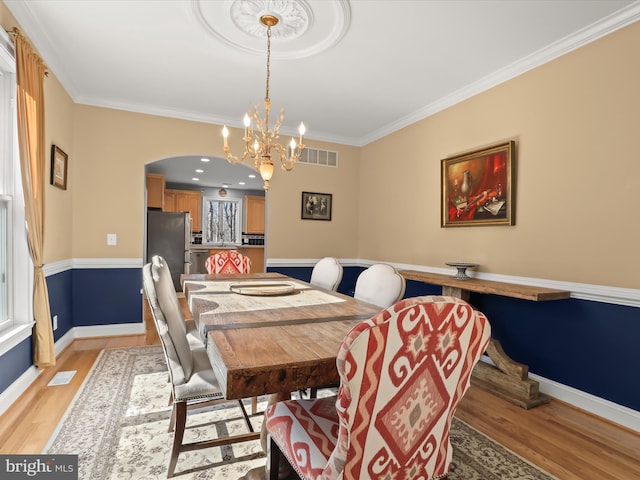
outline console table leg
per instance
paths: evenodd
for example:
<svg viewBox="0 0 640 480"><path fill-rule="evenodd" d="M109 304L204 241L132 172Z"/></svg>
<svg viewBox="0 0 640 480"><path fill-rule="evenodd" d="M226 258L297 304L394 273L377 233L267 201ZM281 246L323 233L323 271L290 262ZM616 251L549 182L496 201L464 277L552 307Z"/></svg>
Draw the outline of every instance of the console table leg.
<svg viewBox="0 0 640 480"><path fill-rule="evenodd" d="M474 368L471 381L476 385L486 389L499 396L523 408L528 409L549 402L549 397L539 392L539 383L533 380L528 379L528 366L514 361L505 353L499 341L492 338L487 348L486 352L495 366L480 361ZM463 288L448 286L442 286L442 294L457 297L469 302L471 292Z"/></svg>
<svg viewBox="0 0 640 480"><path fill-rule="evenodd" d="M473 384L489 390L495 394L523 408L527 409L549 402L549 397L539 392L539 383L528 378L528 367L512 360L503 350L498 340L492 338L487 348L486 353L493 362L495 366L480 361L474 369L471 380Z"/></svg>

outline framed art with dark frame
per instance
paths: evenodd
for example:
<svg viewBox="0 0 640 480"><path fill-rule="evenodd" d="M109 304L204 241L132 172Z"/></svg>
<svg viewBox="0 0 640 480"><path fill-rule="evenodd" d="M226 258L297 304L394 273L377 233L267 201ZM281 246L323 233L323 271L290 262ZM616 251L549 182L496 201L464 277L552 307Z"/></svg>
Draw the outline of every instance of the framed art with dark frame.
<svg viewBox="0 0 640 480"><path fill-rule="evenodd" d="M66 190L67 188L68 155L57 146L52 144L51 151L51 161L50 184L62 189Z"/></svg>
<svg viewBox="0 0 640 480"><path fill-rule="evenodd" d="M478 225L515 225L515 207L514 167L515 141L508 142L441 160L441 227L473 226Z"/></svg>
<svg viewBox="0 0 640 480"><path fill-rule="evenodd" d="M301 215L301 219L320 220L331 220L332 212L332 194L308 192L302 192Z"/></svg>

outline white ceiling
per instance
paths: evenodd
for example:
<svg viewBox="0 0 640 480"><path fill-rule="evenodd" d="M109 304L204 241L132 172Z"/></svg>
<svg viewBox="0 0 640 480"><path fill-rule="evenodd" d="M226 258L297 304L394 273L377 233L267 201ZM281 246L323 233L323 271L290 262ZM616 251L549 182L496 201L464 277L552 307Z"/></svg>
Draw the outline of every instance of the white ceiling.
<svg viewBox="0 0 640 480"><path fill-rule="evenodd" d="M307 138L361 146L412 123L640 19L640 1L622 0L179 0L3 0L47 64L76 103L241 127L243 112L264 99L266 72L266 39L242 32L258 13L272 12L282 19L304 20L308 22L273 27L270 95L274 113L284 106L285 118L281 133L292 134L301 120L307 127ZM212 127L212 142L222 144L219 127ZM199 157L190 157L187 161L199 162Z"/></svg>

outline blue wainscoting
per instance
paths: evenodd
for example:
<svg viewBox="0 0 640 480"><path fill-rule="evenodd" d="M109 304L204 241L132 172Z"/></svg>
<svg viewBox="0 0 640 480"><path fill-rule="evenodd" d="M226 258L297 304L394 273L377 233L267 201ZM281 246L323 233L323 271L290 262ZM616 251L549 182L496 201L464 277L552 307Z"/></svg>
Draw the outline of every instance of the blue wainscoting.
<svg viewBox="0 0 640 480"><path fill-rule="evenodd" d="M492 326L493 336L500 341L505 352L513 359L529 366L530 372L640 412L640 383L637 379L637 370L640 365L640 349L637 342L640 337L640 316L637 308L576 299L535 302L492 295L472 295L471 303L486 314Z"/></svg>
<svg viewBox="0 0 640 480"><path fill-rule="evenodd" d="M640 315L637 307L575 299L535 302L492 295L472 294L470 301L477 308L485 313L491 322L494 337L500 340L506 353L515 360L529 366L530 372L552 382L584 392L640 413L640 382L636 381L636 370L640 363L640 350L637 345L640 337ZM112 325L142 323L141 268L124 266L124 268L73 268L47 276L52 317L58 315L58 329L53 333L56 341L75 327L96 327ZM0 357L0 392L4 392L32 366L32 349L30 337ZM357 278L365 266L345 266L343 279L337 291L352 296ZM441 293L441 287L414 281L407 281L406 297ZM268 271L277 272L306 281L310 279L312 267L269 267Z"/></svg>
<svg viewBox="0 0 640 480"><path fill-rule="evenodd" d="M492 326L493 336L500 341L506 353L514 360L529 366L529 371L540 376L640 412L640 384L637 380L637 369L640 365L640 349L637 342L640 337L640 317L638 308L584 300L572 299L536 302L486 294L472 294L470 301L475 307L486 314ZM405 297L440 294L441 286L408 280ZM358 275L365 268L357 267L345 267L343 279L339 288L340 293L352 295ZM269 267L269 271L277 272L306 281L311 277L311 267L301 268Z"/></svg>
<svg viewBox="0 0 640 480"><path fill-rule="evenodd" d="M338 292L347 295L353 296L356 281L359 274L366 268L362 267L354 266L349 267L343 267L343 277L338 288ZM312 267L268 267L267 272L274 272L278 273L307 282L309 282L311 275Z"/></svg>
<svg viewBox="0 0 640 480"><path fill-rule="evenodd" d="M142 272L140 267L132 268L84 268L68 269L46 276L52 320L56 314L58 327L54 332L54 341L58 341L74 327L97 327L110 325L143 323L142 314L142 297L140 292L142 285ZM32 339L30 336L0 357L0 394L11 387L19 378L33 366Z"/></svg>
<svg viewBox="0 0 640 480"><path fill-rule="evenodd" d="M140 291L142 287L142 268L96 268L92 269L74 269L72 274L73 326L88 326L122 324L138 323L142 322L142 297Z"/></svg>
<svg viewBox="0 0 640 480"><path fill-rule="evenodd" d="M10 386L25 372L33 365L32 358L33 358L32 349L32 338L30 337L20 343L0 357L0 392L3 392Z"/></svg>
<svg viewBox="0 0 640 480"><path fill-rule="evenodd" d="M46 277L49 296L49 302L52 321L55 314L58 318L58 328L53 333L55 342L64 336L74 325L73 323L72 304L72 288L73 270L67 270Z"/></svg>

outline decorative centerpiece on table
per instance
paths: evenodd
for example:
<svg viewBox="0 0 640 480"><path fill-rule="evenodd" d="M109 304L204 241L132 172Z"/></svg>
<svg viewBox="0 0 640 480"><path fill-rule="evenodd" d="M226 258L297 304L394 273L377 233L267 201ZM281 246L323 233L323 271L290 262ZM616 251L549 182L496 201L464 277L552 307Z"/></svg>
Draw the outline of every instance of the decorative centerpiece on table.
<svg viewBox="0 0 640 480"><path fill-rule="evenodd" d="M447 262L446 265L454 267L457 269L457 273L452 277L459 280L467 280L471 278L466 273L467 268L475 268L480 265L474 263L454 262Z"/></svg>

